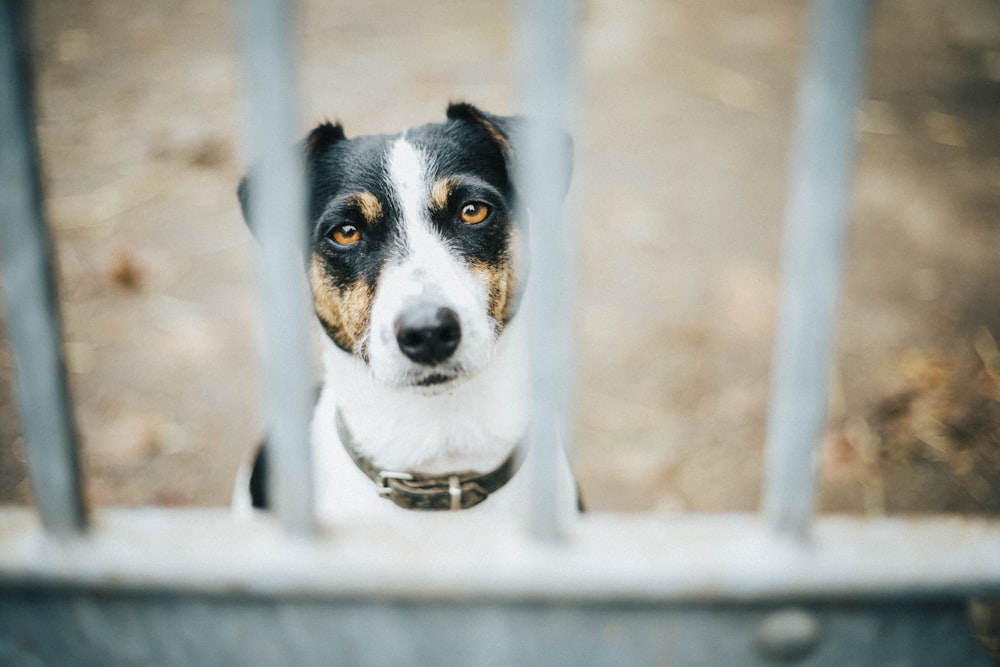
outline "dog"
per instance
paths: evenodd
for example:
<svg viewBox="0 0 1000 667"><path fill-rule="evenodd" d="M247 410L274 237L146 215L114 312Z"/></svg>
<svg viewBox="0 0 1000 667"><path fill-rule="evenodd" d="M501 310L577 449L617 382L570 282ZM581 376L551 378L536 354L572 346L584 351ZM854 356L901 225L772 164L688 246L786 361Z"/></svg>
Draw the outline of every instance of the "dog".
<svg viewBox="0 0 1000 667"><path fill-rule="evenodd" d="M525 236L527 211L518 177L518 146L527 122L524 118L490 115L465 102L448 105L445 122L413 128L396 135L346 136L341 125L323 122L303 141L310 238L306 269L322 340L324 376L311 427L316 516L323 523L375 517L401 517L415 510L511 513L523 502L534 459L526 444L530 410L525 304L530 298ZM267 470L270 453L265 444L238 483L236 506L269 508ZM555 483L561 511L571 514L581 507L571 468L563 455ZM252 170L237 189L244 216L251 228L246 199L253 180ZM567 135L565 155L553 157L571 162L571 141Z"/></svg>

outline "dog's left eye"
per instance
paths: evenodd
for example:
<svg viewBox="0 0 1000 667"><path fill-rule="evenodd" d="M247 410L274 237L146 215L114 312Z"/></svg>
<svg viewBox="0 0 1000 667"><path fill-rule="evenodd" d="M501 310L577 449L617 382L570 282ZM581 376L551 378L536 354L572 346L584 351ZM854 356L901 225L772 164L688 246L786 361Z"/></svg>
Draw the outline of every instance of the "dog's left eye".
<svg viewBox="0 0 1000 667"><path fill-rule="evenodd" d="M341 224L332 230L329 236L338 246L348 247L357 244L361 239L361 232L356 226L349 224Z"/></svg>
<svg viewBox="0 0 1000 667"><path fill-rule="evenodd" d="M471 225L479 224L485 220L491 212L491 207L483 202L470 202L463 205L460 212L460 219L465 223Z"/></svg>

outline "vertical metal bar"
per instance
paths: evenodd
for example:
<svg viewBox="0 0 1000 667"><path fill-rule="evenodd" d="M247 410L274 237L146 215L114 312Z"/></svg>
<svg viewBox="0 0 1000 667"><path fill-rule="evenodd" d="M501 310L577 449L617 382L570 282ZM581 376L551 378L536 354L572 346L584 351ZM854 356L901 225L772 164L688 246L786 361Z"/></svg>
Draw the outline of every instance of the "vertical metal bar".
<svg viewBox="0 0 1000 667"><path fill-rule="evenodd" d="M34 120L32 85L26 28L20 2L4 0L0 5L0 262L2 266L7 329L17 369L18 396L32 487L45 529L57 535L82 533L86 526L75 432L61 346L61 326L51 252L51 243L44 221Z"/></svg>
<svg viewBox="0 0 1000 667"><path fill-rule="evenodd" d="M531 252L530 306L528 312L532 329L531 348L533 416L529 437L535 463L528 531L538 539L558 539L560 530L557 500L561 446L568 445L572 357L570 329L572 283L570 261L571 240L563 211L563 185L569 179L566 143L560 128L568 128L571 114L576 7L571 0L524 0L521 10L521 81L524 107L531 121L528 127L523 166L530 210L529 241Z"/></svg>
<svg viewBox="0 0 1000 667"><path fill-rule="evenodd" d="M856 110L862 87L869 2L865 0L812 0L810 7L810 40L803 82L799 91L797 125L786 214L781 309L774 358L766 458L766 474L763 504L765 518L777 533L805 538L815 506L818 465L818 444L826 424L829 374L831 365L854 156Z"/></svg>
<svg viewBox="0 0 1000 667"><path fill-rule="evenodd" d="M308 301L305 292L302 266L307 237L302 159L295 147L297 85L293 63L292 12L288 2L276 0L245 0L241 3L242 37L246 76L246 97L251 163L249 207L259 245L265 352L264 356L265 402L277 512L286 531L295 535L310 535L314 529L309 426L313 397L307 326Z"/></svg>

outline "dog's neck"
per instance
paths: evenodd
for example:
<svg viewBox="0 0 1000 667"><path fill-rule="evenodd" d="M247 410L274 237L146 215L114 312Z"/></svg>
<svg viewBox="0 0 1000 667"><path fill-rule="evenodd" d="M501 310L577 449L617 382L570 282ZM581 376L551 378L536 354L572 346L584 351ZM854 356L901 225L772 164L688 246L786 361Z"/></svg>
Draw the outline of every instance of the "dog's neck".
<svg viewBox="0 0 1000 667"><path fill-rule="evenodd" d="M327 342L324 351L325 374L323 394L315 419L334 420L338 410L351 432L357 452L382 469L437 474L466 470L489 471L500 465L525 436L529 415L526 353L523 328L515 317L501 335L490 364L476 376L463 379L453 384L433 389L389 387L376 382L362 361ZM317 432L332 433L333 429L323 428Z"/></svg>

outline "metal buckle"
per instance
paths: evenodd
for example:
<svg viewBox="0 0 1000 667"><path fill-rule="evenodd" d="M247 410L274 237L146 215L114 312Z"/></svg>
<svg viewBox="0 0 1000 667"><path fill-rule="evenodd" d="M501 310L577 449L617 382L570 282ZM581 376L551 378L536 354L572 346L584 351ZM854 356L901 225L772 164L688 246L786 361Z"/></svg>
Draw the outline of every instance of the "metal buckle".
<svg viewBox="0 0 1000 667"><path fill-rule="evenodd" d="M448 477L449 484L450 506L450 511L457 511L462 509L462 497L463 493L458 475L453 475Z"/></svg>
<svg viewBox="0 0 1000 667"><path fill-rule="evenodd" d="M389 497L393 491L389 485L389 480L394 479L408 481L413 480L413 476L407 473L387 471L379 471L376 477L377 490L379 495L383 497Z"/></svg>

